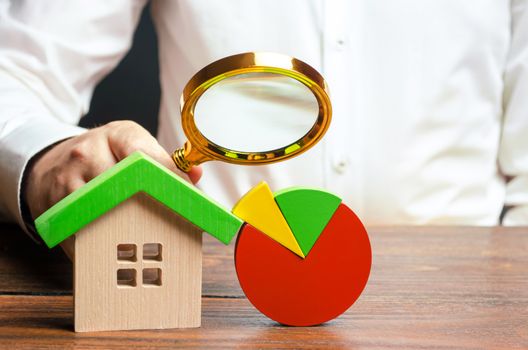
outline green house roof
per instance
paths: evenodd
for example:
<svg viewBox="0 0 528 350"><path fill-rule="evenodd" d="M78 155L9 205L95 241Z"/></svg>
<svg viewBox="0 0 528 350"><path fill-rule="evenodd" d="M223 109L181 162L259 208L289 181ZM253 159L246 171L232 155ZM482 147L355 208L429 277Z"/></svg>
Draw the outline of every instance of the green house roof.
<svg viewBox="0 0 528 350"><path fill-rule="evenodd" d="M35 221L36 229L44 241L50 248L55 246L100 216L104 214L138 192L144 192L152 197L192 223L227 245L238 232L243 222L205 194L143 153L135 152L82 187L66 197L40 216Z"/></svg>

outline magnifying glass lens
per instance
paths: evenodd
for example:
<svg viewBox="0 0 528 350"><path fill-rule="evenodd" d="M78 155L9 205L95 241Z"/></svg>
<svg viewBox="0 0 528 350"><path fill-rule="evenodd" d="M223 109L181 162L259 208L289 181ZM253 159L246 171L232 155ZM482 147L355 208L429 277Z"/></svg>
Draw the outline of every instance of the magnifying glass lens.
<svg viewBox="0 0 528 350"><path fill-rule="evenodd" d="M265 152L281 148L300 139L310 131L317 119L319 108L317 100L309 88L302 83L288 76L273 73L253 72L230 77L220 81L207 90L201 97L194 110L194 119L197 127L204 136L210 141L225 148L241 152Z"/></svg>

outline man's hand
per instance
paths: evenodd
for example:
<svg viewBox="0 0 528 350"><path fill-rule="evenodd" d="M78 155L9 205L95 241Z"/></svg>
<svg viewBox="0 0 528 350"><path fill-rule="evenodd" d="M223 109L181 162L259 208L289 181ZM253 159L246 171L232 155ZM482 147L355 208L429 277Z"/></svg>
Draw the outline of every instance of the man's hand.
<svg viewBox="0 0 528 350"><path fill-rule="evenodd" d="M43 152L27 172L27 183L25 191L25 198L33 220L60 200L135 151L140 150L184 178L188 178L195 184L201 176L201 168L194 167L188 175L177 169L169 154L164 150L150 133L139 125L131 121L116 121L89 131L79 136L64 141Z"/></svg>

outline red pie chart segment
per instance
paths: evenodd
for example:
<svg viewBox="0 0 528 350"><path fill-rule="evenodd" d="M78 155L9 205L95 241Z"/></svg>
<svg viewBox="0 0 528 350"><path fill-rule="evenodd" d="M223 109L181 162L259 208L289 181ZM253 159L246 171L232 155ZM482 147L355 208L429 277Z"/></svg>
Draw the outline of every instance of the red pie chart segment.
<svg viewBox="0 0 528 350"><path fill-rule="evenodd" d="M366 284L369 276L371 264L371 248L366 230L355 214L345 204L341 203L305 259L299 257L250 225L245 225L238 237L235 253L235 264L240 285L250 301L257 309L270 318L282 324L296 326L307 326L319 324L331 320L346 311L358 299Z"/></svg>

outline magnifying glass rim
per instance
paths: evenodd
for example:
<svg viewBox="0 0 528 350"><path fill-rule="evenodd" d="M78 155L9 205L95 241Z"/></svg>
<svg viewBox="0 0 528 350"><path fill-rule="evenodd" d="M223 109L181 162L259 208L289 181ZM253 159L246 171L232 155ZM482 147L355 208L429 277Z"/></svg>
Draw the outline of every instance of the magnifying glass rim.
<svg viewBox="0 0 528 350"><path fill-rule="evenodd" d="M181 107L182 125L184 132L193 148L203 155L202 161L213 159L239 164L260 164L276 162L298 155L306 151L318 142L326 132L330 124L332 111L327 85L322 76L313 68L307 64L295 58L280 54L264 52L249 52L226 57L214 62L200 70L187 84L181 97ZM215 84L227 78L248 73L272 73L290 77L305 85L315 95L319 108L317 120L309 131L299 139L281 148L259 152L250 152L228 149L213 142L200 132L195 123L194 112L197 103L202 95Z"/></svg>

